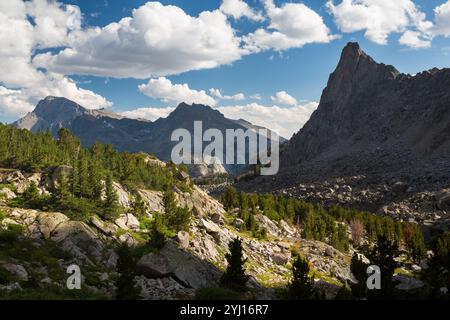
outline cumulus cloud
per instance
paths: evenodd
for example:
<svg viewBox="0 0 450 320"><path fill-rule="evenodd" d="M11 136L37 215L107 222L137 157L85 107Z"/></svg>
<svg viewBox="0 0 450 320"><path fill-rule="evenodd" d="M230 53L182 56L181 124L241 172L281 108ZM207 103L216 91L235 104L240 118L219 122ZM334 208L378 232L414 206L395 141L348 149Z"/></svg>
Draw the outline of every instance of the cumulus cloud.
<svg viewBox="0 0 450 320"><path fill-rule="evenodd" d="M327 6L334 18L335 22L342 32L348 33L360 31L365 31L365 37L374 42L382 45L387 44L389 35L393 33L403 33L399 43L417 48L429 46L431 41L429 33L433 25L432 22L426 20L426 16L415 4L412 0L342 0L339 4L335 5L334 0L328 0Z"/></svg>
<svg viewBox="0 0 450 320"><path fill-rule="evenodd" d="M0 1L0 114L8 116L20 116L31 110L38 101L48 95L62 95L79 103L91 108L104 107L111 105L105 98L91 91L79 88L72 80L66 77L37 69L31 62L33 53L37 49L44 49L66 45L73 34L80 31L81 25L81 14L78 7L70 5L64 5L54 1L40 0L34 0L25 2L21 0Z"/></svg>
<svg viewBox="0 0 450 320"><path fill-rule="evenodd" d="M431 37L425 35L420 33L420 32L408 30L400 37L399 42L401 44L416 49L427 48L431 46Z"/></svg>
<svg viewBox="0 0 450 320"><path fill-rule="evenodd" d="M271 96L271 100L277 103L284 105L289 105L293 106L297 105L297 100L286 92L287 91L280 91L275 94L275 96Z"/></svg>
<svg viewBox="0 0 450 320"><path fill-rule="evenodd" d="M273 130L285 138L289 138L302 127L309 119L312 113L317 109L318 103L314 102L310 102L305 104L291 107L267 106L256 103L241 105L221 106L216 108L228 118L237 120L242 119L249 121L253 124L262 126ZM122 116L138 119L144 119L153 121L159 118L167 117L174 109L173 107L165 107L161 108L151 107L146 108L141 108L129 111L121 112Z"/></svg>
<svg viewBox="0 0 450 320"><path fill-rule="evenodd" d="M164 77L160 77L156 79L150 79L148 83L139 85L139 90L146 95L153 98L158 99L164 102L177 104L183 102L190 104L194 103L215 106L218 102L203 90L194 90L189 88L188 84L174 84L168 79Z"/></svg>
<svg viewBox="0 0 450 320"><path fill-rule="evenodd" d="M136 109L133 110L120 112L121 115L128 118L137 119L143 119L147 120L154 121L160 118L164 118L168 116L171 112L175 110L175 108L171 107L164 107L160 108L154 107L145 107Z"/></svg>
<svg viewBox="0 0 450 320"><path fill-rule="evenodd" d="M285 50L291 48L298 48L310 43L328 43L337 37L331 34L329 29L325 24L322 17L313 10L302 3L285 3L280 7L276 7L273 0L264 0L267 15L270 21L268 29L260 28L244 37L248 49L254 51L273 49L278 50Z"/></svg>
<svg viewBox="0 0 450 320"><path fill-rule="evenodd" d="M318 103L314 102L310 102L303 105L299 105L291 107L265 106L257 103L253 103L245 105L229 106L225 106L216 108L227 117L233 119L244 119L254 124L266 127L276 132L284 138L289 138L302 127L309 119L312 113L317 109Z"/></svg>
<svg viewBox="0 0 450 320"><path fill-rule="evenodd" d="M125 78L130 77L142 79L158 76L177 74L187 71L212 68L238 60L249 51L241 48L241 39L237 37L226 16L219 10L201 12L198 17L193 17L185 13L181 8L171 5L165 6L158 2L148 2L142 6L133 10L131 17L127 17L101 28L92 28L76 35L73 40L70 47L56 54L50 53L41 54L35 57L34 63L49 70L65 74L79 74Z"/></svg>
<svg viewBox="0 0 450 320"><path fill-rule="evenodd" d="M212 88L208 90L209 91L211 95L221 100L237 100L237 101L241 100L245 100L246 98L245 94L241 93L239 93L229 96L231 95L223 95L220 89Z"/></svg>
<svg viewBox="0 0 450 320"><path fill-rule="evenodd" d="M257 21L261 21L264 19L262 15L250 8L250 7L245 1L241 0L223 0L221 5L219 9L224 13L229 16L233 17L235 19L239 19L245 17L251 20Z"/></svg>
<svg viewBox="0 0 450 320"><path fill-rule="evenodd" d="M450 1L447 1L447 2L439 6L434 9L435 17L435 26L433 30L434 33L438 35L442 35L446 37L450 37Z"/></svg>

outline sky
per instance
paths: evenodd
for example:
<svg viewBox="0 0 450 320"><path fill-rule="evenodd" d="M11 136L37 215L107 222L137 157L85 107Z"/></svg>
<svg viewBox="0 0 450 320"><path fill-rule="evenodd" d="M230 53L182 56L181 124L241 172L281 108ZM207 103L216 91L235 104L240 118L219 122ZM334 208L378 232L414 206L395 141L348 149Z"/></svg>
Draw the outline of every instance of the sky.
<svg viewBox="0 0 450 320"><path fill-rule="evenodd" d="M277 131L287 138L300 129L317 107L321 94L345 44L350 41L357 41L365 51L377 61L393 65L402 72L413 74L435 67L450 67L450 0L320 0L298 1L264 0L165 0L158 1L132 0L7 0L0 2L0 121L8 123L33 110L38 101L49 95L66 97L88 108L106 108L129 117L153 120L165 116L181 102L208 104L231 118L242 118Z"/></svg>

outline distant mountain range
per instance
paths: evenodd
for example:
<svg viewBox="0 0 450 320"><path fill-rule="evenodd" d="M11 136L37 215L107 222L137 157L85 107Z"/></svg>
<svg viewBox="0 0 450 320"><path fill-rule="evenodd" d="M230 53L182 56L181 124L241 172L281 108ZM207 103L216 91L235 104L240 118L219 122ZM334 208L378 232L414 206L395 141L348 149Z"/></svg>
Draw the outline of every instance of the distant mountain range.
<svg viewBox="0 0 450 320"><path fill-rule="evenodd" d="M138 152L142 151L153 154L163 160L170 160L172 148L178 143L171 141L171 134L176 129L183 128L188 130L192 135L194 128L194 121L203 121L203 131L212 128L218 129L225 135L225 129L250 129L256 131L261 128L244 120L234 120L226 118L222 113L208 106L197 104L189 105L182 102L167 118L161 118L153 122L126 118L117 114L104 109L96 110L89 110L68 99L61 97L48 97L38 103L34 111L13 123L16 127L38 132L50 129L52 134L56 136L58 131L61 127L67 128L77 136L85 146L92 146L96 141L113 145L117 149L121 151ZM201 176L227 172L233 174L237 174L246 167L242 165L226 165L222 166L216 164L207 167L203 165L191 171L196 175ZM286 142L284 138L280 137L280 142Z"/></svg>

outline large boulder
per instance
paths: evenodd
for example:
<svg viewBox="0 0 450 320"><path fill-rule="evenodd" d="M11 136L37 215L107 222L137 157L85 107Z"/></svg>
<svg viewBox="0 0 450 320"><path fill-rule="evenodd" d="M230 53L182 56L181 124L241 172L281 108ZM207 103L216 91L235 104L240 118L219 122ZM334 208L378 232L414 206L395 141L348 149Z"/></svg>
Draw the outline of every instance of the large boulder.
<svg viewBox="0 0 450 320"><path fill-rule="evenodd" d="M116 225L125 230L126 230L130 229L136 231L140 229L140 224L137 218L132 214L121 214L119 218L115 220Z"/></svg>
<svg viewBox="0 0 450 320"><path fill-rule="evenodd" d="M92 257L97 262L101 261L104 248L104 246L97 233L90 227L83 222L73 221L69 221L59 225L54 231L50 239L60 243L64 249L70 252L79 259L85 260L92 263Z"/></svg>
<svg viewBox="0 0 450 320"><path fill-rule="evenodd" d="M221 232L221 228L215 223L211 221L209 221L205 219L200 219L199 222L199 226L204 229L205 229L206 232L213 235Z"/></svg>
<svg viewBox="0 0 450 320"><path fill-rule="evenodd" d="M112 236L116 234L119 228L117 225L111 222L105 221L100 220L98 217L94 216L90 219L92 225L96 227L99 230L106 235Z"/></svg>
<svg viewBox="0 0 450 320"><path fill-rule="evenodd" d="M176 238L181 248L185 249L189 247L189 243L190 237L188 232L184 231L179 231Z"/></svg>
<svg viewBox="0 0 450 320"><path fill-rule="evenodd" d="M15 193L8 188L5 187L0 190L0 198L3 198L8 200L13 199L17 197Z"/></svg>
<svg viewBox="0 0 450 320"><path fill-rule="evenodd" d="M8 264L3 264L2 267L10 272L12 276L16 277L18 280L23 281L27 281L28 279L28 273L25 268L21 265L20 264L6 263Z"/></svg>
<svg viewBox="0 0 450 320"><path fill-rule="evenodd" d="M181 249L173 241L168 241L159 253L151 253L142 257L137 264L137 272L142 275L152 278L165 277L171 276L186 287L194 288L209 287L217 285L221 272L213 265L200 259L191 253Z"/></svg>
<svg viewBox="0 0 450 320"><path fill-rule="evenodd" d="M162 192L158 191L144 190L139 190L138 192L147 206L150 212L164 212L163 197L163 196Z"/></svg>
<svg viewBox="0 0 450 320"><path fill-rule="evenodd" d="M52 235L52 234L58 226L69 221L69 218L63 214L55 212L53 213L45 212L41 212L36 218L36 222L38 223L39 227L39 229L43 235L45 239L50 239Z"/></svg>
<svg viewBox="0 0 450 320"><path fill-rule="evenodd" d="M119 204L123 207L128 208L131 206L131 200L130 200L128 192L122 187L122 185L116 182L113 182L113 187L117 195Z"/></svg>
<svg viewBox="0 0 450 320"><path fill-rule="evenodd" d="M441 210L450 210L450 189L443 189L436 194L436 201L437 207Z"/></svg>
<svg viewBox="0 0 450 320"><path fill-rule="evenodd" d="M60 177L63 176L67 179L70 177L74 169L70 166L64 165L63 165L56 167L53 171L52 176L51 174L50 179L47 179L47 187L51 189L57 187L58 183L57 182Z"/></svg>
<svg viewBox="0 0 450 320"><path fill-rule="evenodd" d="M254 216L260 228L264 229L268 232L267 233L276 237L281 237L282 233L279 227L271 220L266 216L262 214L258 214Z"/></svg>

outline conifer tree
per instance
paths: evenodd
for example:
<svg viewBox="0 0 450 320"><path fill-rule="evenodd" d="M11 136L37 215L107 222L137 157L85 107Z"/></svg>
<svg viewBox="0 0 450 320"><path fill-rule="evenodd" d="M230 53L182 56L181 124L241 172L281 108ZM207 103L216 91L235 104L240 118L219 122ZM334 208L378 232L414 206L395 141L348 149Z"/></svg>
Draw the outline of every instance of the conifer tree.
<svg viewBox="0 0 450 320"><path fill-rule="evenodd" d="M97 159L92 159L89 164L89 182L91 186L92 190L91 191L91 199L97 202L100 202L103 189L103 186L101 182L101 175L99 166L97 164Z"/></svg>
<svg viewBox="0 0 450 320"><path fill-rule="evenodd" d="M70 194L68 182L66 176L62 173L58 176L57 180L57 184L56 189L53 194L54 199L55 197L55 202L58 208L62 209L66 208L71 198L71 194Z"/></svg>
<svg viewBox="0 0 450 320"><path fill-rule="evenodd" d="M352 257L351 264L350 268L353 275L357 281L357 283L353 283L350 285L351 287L352 294L355 298L362 299L367 297L367 283L366 285L368 275L367 274L367 269L368 265L359 256L355 251Z"/></svg>
<svg viewBox="0 0 450 320"><path fill-rule="evenodd" d="M38 208L40 203L40 193L38 188L35 182L33 180L30 185L26 189L23 194L24 205L30 208Z"/></svg>
<svg viewBox="0 0 450 320"><path fill-rule="evenodd" d="M145 203L141 195L137 192L135 195L135 198L133 203L132 208L134 215L138 216L145 216L147 212L146 204Z"/></svg>
<svg viewBox="0 0 450 320"><path fill-rule="evenodd" d="M112 175L108 173L105 183L105 200L104 204L105 210L104 214L106 219L113 219L117 217L119 213L119 208L118 197L113 185Z"/></svg>
<svg viewBox="0 0 450 320"><path fill-rule="evenodd" d="M290 299L301 300L312 299L314 295L314 275L309 275L310 269L308 261L302 257L298 255L295 259L292 268L292 272L293 278L288 285L288 296Z"/></svg>
<svg viewBox="0 0 450 320"><path fill-rule="evenodd" d="M136 275L135 270L136 261L132 254L131 250L127 245L122 245L117 251L119 257L117 265L119 276L116 282L116 298L119 300L136 300L139 296L139 291L136 287L136 283L134 279Z"/></svg>
<svg viewBox="0 0 450 320"><path fill-rule="evenodd" d="M393 297L394 285L393 276L398 264L395 259L398 255L398 246L397 242L390 240L385 236L379 236L376 243L374 247L367 255L371 265L375 265L380 267L381 275L381 289L377 290L370 290L370 297L384 299L388 299Z"/></svg>
<svg viewBox="0 0 450 320"><path fill-rule="evenodd" d="M236 238L229 243L229 250L230 252L226 254L226 259L228 264L227 268L225 272L222 276L220 281L222 286L239 292L242 292L246 291L246 284L249 279L249 275L246 275L244 266L247 260L243 258L243 253L242 242L240 238Z"/></svg>

